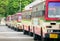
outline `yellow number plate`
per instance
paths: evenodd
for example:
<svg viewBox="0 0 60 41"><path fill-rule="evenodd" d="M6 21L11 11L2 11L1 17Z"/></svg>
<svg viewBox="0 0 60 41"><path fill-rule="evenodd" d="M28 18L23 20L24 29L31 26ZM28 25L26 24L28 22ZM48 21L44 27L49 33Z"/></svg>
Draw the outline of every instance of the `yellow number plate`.
<svg viewBox="0 0 60 41"><path fill-rule="evenodd" d="M50 38L58 38L58 35L56 34L50 34Z"/></svg>

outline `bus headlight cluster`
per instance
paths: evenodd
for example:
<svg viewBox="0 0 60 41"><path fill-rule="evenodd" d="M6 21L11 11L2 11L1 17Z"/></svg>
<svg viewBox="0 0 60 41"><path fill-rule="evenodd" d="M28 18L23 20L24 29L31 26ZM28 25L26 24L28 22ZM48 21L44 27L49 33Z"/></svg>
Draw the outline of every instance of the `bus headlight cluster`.
<svg viewBox="0 0 60 41"><path fill-rule="evenodd" d="M53 32L53 30L47 30L48 33Z"/></svg>

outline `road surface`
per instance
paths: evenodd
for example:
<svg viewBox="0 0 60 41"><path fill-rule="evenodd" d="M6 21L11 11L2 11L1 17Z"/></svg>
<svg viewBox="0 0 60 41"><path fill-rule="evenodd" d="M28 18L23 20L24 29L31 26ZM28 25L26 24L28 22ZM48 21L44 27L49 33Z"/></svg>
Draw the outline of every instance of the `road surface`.
<svg viewBox="0 0 60 41"><path fill-rule="evenodd" d="M23 32L18 32L11 29L6 26L0 25L0 41L35 41L32 39L34 38L26 35L23 35Z"/></svg>

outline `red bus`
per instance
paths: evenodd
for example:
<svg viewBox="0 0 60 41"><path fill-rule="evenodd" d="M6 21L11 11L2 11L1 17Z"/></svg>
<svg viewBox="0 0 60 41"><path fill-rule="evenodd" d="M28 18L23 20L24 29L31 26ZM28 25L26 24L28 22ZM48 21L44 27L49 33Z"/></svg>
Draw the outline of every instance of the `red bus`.
<svg viewBox="0 0 60 41"><path fill-rule="evenodd" d="M47 40L48 41L48 39L52 39L53 41L54 39L60 39L60 0L47 0L45 1L45 12L44 15L40 17L35 17L33 19L34 26L33 27L34 27L34 30L33 31L35 31L33 32L34 35L33 35L35 40L40 40L41 39L41 40ZM41 12L43 7L41 8L40 12ZM43 14L43 13L39 13L39 14ZM37 14L37 13L36 13ZM37 20L36 19L37 19ZM35 22L34 22L35 21ZM33 24L32 24L33 25ZM35 25L36 24L36 25Z"/></svg>
<svg viewBox="0 0 60 41"><path fill-rule="evenodd" d="M17 21L20 22L21 22L22 18L22 13L17 13Z"/></svg>
<svg viewBox="0 0 60 41"><path fill-rule="evenodd" d="M23 29L21 24L22 18L22 13L18 12L20 13L16 13L14 16L14 29L17 31L22 31L22 29Z"/></svg>

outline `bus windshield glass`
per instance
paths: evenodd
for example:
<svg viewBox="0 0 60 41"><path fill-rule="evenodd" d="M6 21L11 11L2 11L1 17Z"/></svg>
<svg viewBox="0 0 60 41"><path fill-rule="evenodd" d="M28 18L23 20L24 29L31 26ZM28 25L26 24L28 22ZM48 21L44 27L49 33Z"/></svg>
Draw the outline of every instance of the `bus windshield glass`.
<svg viewBox="0 0 60 41"><path fill-rule="evenodd" d="M48 7L48 17L51 18L60 18L60 2L49 2Z"/></svg>

